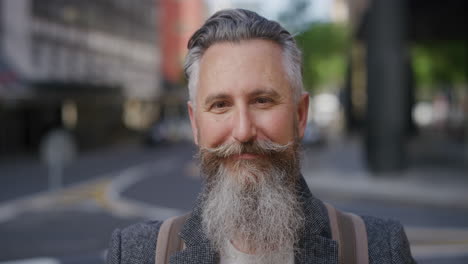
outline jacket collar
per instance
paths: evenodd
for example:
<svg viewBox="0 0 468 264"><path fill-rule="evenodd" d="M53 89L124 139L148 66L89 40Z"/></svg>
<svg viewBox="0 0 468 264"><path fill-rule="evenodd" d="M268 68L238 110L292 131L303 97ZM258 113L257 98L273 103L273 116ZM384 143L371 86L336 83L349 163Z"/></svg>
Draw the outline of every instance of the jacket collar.
<svg viewBox="0 0 468 264"><path fill-rule="evenodd" d="M306 221L304 230L298 245L299 249L295 256L295 262L300 264L313 263L317 263L338 264L338 247L337 242L331 239L331 232L329 224L328 214L323 202L313 196L306 183L303 177L301 175L298 186L301 197L301 201L303 202L304 213Z"/></svg>
<svg viewBox="0 0 468 264"><path fill-rule="evenodd" d="M181 232L179 233L182 239L185 243L186 249L176 253L170 257L170 264L195 263L215 264L219 262L219 253L212 247L210 242L202 230L201 217L201 198L198 198L196 205L192 212L191 216L188 218L183 227Z"/></svg>
<svg viewBox="0 0 468 264"><path fill-rule="evenodd" d="M300 264L315 263L321 263L334 264L338 263L338 247L336 241L331 240L331 232L329 226L328 215L325 207L321 201L313 196L302 176L299 181L298 188L303 206L306 219L305 228L298 244L298 250L295 255L295 262ZM210 244L209 240L203 232L201 222L201 202L199 197L191 215L186 222L180 234L186 245L186 249L171 256L170 261L171 264L191 263L198 263L215 264L219 262L219 254Z"/></svg>

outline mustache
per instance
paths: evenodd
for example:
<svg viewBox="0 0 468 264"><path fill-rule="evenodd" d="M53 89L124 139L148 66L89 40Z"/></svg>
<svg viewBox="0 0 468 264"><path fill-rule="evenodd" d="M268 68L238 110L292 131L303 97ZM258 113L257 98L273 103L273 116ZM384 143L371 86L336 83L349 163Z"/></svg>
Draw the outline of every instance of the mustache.
<svg viewBox="0 0 468 264"><path fill-rule="evenodd" d="M227 158L234 155L246 154L267 155L272 155L284 152L288 150L293 144L293 141L286 144L279 144L267 139L263 140L257 140L243 143L235 141L232 141L213 148L203 147L202 146L201 151L213 155L218 158Z"/></svg>

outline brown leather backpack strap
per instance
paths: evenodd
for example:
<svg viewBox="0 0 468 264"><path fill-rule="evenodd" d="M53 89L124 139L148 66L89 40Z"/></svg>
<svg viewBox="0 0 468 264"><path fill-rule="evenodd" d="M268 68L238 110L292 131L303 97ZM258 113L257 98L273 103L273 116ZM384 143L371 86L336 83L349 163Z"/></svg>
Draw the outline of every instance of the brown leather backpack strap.
<svg viewBox="0 0 468 264"><path fill-rule="evenodd" d="M185 222L191 214L189 213L184 215L180 216L173 217L168 219L163 222L159 230L157 241L155 256L155 264L165 264L169 263L169 259L172 254L185 248L185 245L179 234Z"/></svg>
<svg viewBox="0 0 468 264"><path fill-rule="evenodd" d="M328 213L332 235L332 239L338 242L339 258L339 264L368 264L368 249L367 234L365 224L361 217L351 213L345 213L338 210L328 203L325 203Z"/></svg>
<svg viewBox="0 0 468 264"><path fill-rule="evenodd" d="M355 232L356 236L355 238L356 240L356 251L357 263L360 264L368 264L369 262L368 249L368 241L367 232L365 224L363 220L360 216L351 213L347 213L351 218L353 222Z"/></svg>
<svg viewBox="0 0 468 264"><path fill-rule="evenodd" d="M339 252L341 253L339 256L339 263L344 264L357 264L356 241L356 231L354 227L353 221L349 215L338 210L336 210L337 214L337 221L339 228L339 233L341 245L340 243L339 248Z"/></svg>
<svg viewBox="0 0 468 264"><path fill-rule="evenodd" d="M332 236L332 239L338 242L338 244L342 244L340 242L339 230L337 220L336 210L335 207L328 203L324 203L328 212L329 219Z"/></svg>

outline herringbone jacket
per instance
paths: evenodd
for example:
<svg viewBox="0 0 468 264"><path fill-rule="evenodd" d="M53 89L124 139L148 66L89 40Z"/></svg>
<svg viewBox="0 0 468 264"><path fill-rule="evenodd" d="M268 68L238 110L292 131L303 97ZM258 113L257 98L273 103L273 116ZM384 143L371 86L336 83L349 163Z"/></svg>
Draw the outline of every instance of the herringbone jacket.
<svg viewBox="0 0 468 264"><path fill-rule="evenodd" d="M332 240L327 211L323 203L312 195L305 182L302 178L300 185L305 214L307 219L304 231L298 245L299 249L295 256L295 263L306 264L338 264L338 246L336 241ZM153 264L155 260L155 252L158 231L161 224L161 221L151 221L130 226L122 230L115 230L112 235L107 258L107 264ZM409 264L416 263L411 255L408 241L402 225L395 221L363 216L368 235L369 264ZM201 211L198 202L190 217L185 224L181 232L181 237L186 245L186 249L171 256L170 263L175 264L184 263L189 264L193 263L214 264L219 262L219 254L212 248L201 227Z"/></svg>

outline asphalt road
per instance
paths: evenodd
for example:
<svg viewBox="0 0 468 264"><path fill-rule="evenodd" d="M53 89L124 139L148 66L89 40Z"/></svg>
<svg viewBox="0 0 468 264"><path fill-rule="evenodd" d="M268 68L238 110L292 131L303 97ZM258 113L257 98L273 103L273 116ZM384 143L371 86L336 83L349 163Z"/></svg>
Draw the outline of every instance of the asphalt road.
<svg viewBox="0 0 468 264"><path fill-rule="evenodd" d="M198 171L193 159L195 148L191 143L161 146L154 148L142 148L138 146L128 146L86 153L66 170L64 191L57 193L47 193L46 170L34 160L18 160L13 163L0 163L0 172L2 184L0 188L0 240L0 261L37 258L44 258L42 263L103 263L103 257L112 230L140 221L151 218L158 218L162 219L171 215L190 210L201 187ZM328 194L324 198L340 208L361 214L398 219L406 226L425 228L455 228L463 230L468 229L468 210L463 208L431 207L424 205L398 203L399 204L356 199L344 199ZM443 254L439 256L433 254L419 257L419 263L468 263L468 254ZM310 150L318 155L321 150Z"/></svg>

